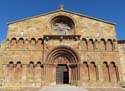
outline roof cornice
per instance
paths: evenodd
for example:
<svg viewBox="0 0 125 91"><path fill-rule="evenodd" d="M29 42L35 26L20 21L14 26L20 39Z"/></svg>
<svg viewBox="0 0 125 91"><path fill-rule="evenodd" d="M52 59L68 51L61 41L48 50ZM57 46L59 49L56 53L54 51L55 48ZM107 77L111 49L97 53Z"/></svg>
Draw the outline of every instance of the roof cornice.
<svg viewBox="0 0 125 91"><path fill-rule="evenodd" d="M80 16L89 18L95 20L99 21L110 24L115 25L115 23L107 21L100 19L96 18L86 15L85 15L78 13L66 10L62 9L60 9L58 10L53 11L46 13L41 14L34 16L30 17L21 19L16 21L9 22L7 23L8 25L14 23L20 22L25 20L38 17L43 16L54 13L59 12L65 12L73 14Z"/></svg>

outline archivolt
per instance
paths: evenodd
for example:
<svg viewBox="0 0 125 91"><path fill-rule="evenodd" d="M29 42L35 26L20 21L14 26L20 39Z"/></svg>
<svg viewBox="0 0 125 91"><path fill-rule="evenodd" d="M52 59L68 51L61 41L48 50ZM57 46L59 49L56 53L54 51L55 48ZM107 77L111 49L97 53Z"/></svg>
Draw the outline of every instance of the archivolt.
<svg viewBox="0 0 125 91"><path fill-rule="evenodd" d="M53 59L57 59L56 58L61 56L66 57L69 61L69 63L79 63L80 59L77 52L73 49L69 47L65 46L57 46L59 47L54 48L48 55L46 59L46 62L49 63L54 63L55 60Z"/></svg>

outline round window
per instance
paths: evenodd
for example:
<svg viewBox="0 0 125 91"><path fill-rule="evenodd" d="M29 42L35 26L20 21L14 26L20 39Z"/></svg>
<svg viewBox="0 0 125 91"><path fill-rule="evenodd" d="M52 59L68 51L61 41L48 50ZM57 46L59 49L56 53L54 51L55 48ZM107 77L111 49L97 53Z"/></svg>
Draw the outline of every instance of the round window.
<svg viewBox="0 0 125 91"><path fill-rule="evenodd" d="M67 33L74 29L74 23L72 19L66 16L58 16L54 18L53 17L51 24L52 22L52 29L58 33L60 35L64 35L69 34Z"/></svg>

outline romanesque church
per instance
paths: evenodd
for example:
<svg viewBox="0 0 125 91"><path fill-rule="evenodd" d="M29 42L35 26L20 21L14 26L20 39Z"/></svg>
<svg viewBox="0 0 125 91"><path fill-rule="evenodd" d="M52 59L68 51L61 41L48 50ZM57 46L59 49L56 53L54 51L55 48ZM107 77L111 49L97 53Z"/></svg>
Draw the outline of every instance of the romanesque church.
<svg viewBox="0 0 125 91"><path fill-rule="evenodd" d="M84 15L85 14L80 14L65 10L62 6L59 10L54 11L24 19L8 23L8 29L7 38L1 43L0 54L0 86L32 86L36 87L47 86L54 86L59 84L64 85L64 84L76 86L91 87L114 87L118 86L120 87L124 85L125 79L125 40L117 40L116 34L115 23L109 22L99 19Z"/></svg>

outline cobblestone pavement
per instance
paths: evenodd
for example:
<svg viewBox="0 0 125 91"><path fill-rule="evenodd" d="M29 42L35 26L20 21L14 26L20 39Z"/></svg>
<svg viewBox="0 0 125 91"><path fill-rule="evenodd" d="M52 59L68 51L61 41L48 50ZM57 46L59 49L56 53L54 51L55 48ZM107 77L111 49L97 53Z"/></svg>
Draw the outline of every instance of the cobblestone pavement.
<svg viewBox="0 0 125 91"><path fill-rule="evenodd" d="M23 88L17 87L8 87L4 88L0 88L0 91L125 91L125 88L89 88L75 87L45 87L39 88L27 87Z"/></svg>

